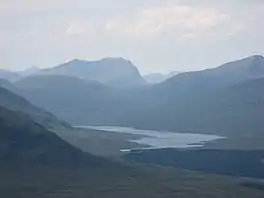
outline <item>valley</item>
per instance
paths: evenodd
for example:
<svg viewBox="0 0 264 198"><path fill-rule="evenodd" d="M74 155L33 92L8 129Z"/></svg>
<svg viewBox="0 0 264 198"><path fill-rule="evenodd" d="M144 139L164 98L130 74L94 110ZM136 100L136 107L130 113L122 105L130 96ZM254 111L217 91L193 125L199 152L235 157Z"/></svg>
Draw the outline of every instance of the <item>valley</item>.
<svg viewBox="0 0 264 198"><path fill-rule="evenodd" d="M120 0L48 0L44 1L24 0L0 0L0 198L264 198L264 29L261 21L264 17L264 0L224 0L220 1L204 0L142 0L138 1Z"/></svg>
<svg viewBox="0 0 264 198"><path fill-rule="evenodd" d="M223 138L223 137L212 135L195 134L187 133L165 132L166 131L143 130L131 128L124 127L110 126L83 126L78 128L88 129L92 129L96 130L103 131L108 134L117 134L121 135L128 134L126 141L139 144L135 146L128 148L120 148L120 152L127 152L131 150L146 149L172 148L185 148L202 147L208 142L217 140Z"/></svg>
<svg viewBox="0 0 264 198"><path fill-rule="evenodd" d="M262 198L264 193L262 180L264 176L263 113L264 96L261 90L264 80L264 58L260 56L253 56L225 64L213 69L176 74L160 83L147 84L130 61L124 59L108 58L93 62L74 60L50 69L18 73L22 77L9 81L5 79L0 81L0 125L1 129L0 142L0 173L6 176L0 180L0 193L9 197L87 197L114 197L118 196L135 197L169 197L173 196L190 197L251 197ZM89 80L89 72L101 73L96 66L104 68L108 65L120 64L129 68L126 72L133 71L134 80L124 81L123 86L117 86L117 82L109 79L125 80L117 73L106 76L108 80L104 81L105 76L95 75ZM207 191L209 185L211 190Z"/></svg>

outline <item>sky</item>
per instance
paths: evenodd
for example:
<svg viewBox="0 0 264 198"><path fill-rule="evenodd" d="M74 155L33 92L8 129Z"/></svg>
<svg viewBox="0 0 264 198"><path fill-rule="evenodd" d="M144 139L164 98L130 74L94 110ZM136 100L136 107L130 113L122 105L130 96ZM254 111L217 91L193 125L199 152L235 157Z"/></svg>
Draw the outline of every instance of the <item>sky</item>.
<svg viewBox="0 0 264 198"><path fill-rule="evenodd" d="M223 63L255 54L264 54L264 28L263 24L264 12L264 0L137 0L27 0L0 0L0 69L20 70L34 66L42 68L51 67L76 58L86 60L95 60L107 57L123 57L132 61L143 74L155 72L166 73L170 71L187 71L215 67Z"/></svg>

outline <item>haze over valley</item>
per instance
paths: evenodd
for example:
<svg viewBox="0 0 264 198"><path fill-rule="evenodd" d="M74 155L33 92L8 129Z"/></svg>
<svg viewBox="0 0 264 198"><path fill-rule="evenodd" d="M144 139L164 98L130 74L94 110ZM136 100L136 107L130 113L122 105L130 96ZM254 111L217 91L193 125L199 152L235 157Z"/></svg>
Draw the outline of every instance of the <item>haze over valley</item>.
<svg viewBox="0 0 264 198"><path fill-rule="evenodd" d="M262 106L263 94L259 89L264 81L264 58L258 54L238 60L226 63L218 67L199 71L178 73L159 83L147 83L131 61L120 58L107 58L96 61L86 61L74 60L49 69L38 70L16 80L2 81L2 87L24 97L33 104L46 110L73 126L120 126L151 130L168 131L178 133L192 133L216 135L227 138L215 145L227 147L242 149L258 149L262 147L257 138L263 138L262 127ZM252 143L253 138L256 142Z"/></svg>
<svg viewBox="0 0 264 198"><path fill-rule="evenodd" d="M11 155L8 150L2 151L3 163L8 164L23 161L25 168L29 164L51 166L61 166L78 167L103 166L104 171L113 171L112 167L116 162L104 158L117 158L131 163L135 161L198 171L220 174L263 178L264 168L262 164L263 148L263 112L264 96L261 91L264 77L264 57L255 55L239 60L233 61L212 69L176 74L158 83L148 83L141 75L137 68L130 61L120 58L108 58L97 61L86 61L74 60L49 69L38 69L33 72L25 72L15 73L10 79L7 75L1 80L0 101L4 131L8 131L10 126L5 123L16 123L13 136L4 135L2 141L18 142L18 146L10 144ZM130 168L122 163L118 165L126 174L130 174ZM261 185L255 181L239 181L244 185ZM212 154L215 159L215 163L210 163L210 167L205 164ZM254 167L250 172L244 164L248 158L252 159L248 165ZM235 163L242 168L237 171L231 168ZM193 164L189 159L202 162ZM170 156L174 156L175 161L170 161ZM56 158L57 154L63 158ZM141 180L139 176L135 179ZM17 75L17 79L12 78Z"/></svg>
<svg viewBox="0 0 264 198"><path fill-rule="evenodd" d="M168 198L264 198L264 70L263 29L259 20L263 18L264 2L256 0L195 1L191 0L143 0L139 1L103 0L92 1L88 0L65 1L59 0L34 1L26 0L12 1L2 0L0 4L1 45L0 53L0 197L11 198Z"/></svg>

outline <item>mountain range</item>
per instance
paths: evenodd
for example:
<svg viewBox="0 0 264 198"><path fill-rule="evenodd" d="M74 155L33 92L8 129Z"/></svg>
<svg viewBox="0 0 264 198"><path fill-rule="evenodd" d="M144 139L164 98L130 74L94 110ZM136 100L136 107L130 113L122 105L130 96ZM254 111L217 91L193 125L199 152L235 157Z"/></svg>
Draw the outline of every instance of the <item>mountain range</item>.
<svg viewBox="0 0 264 198"><path fill-rule="evenodd" d="M75 59L71 61L57 66L49 69L45 69L38 72L37 75L58 75L78 77L78 78L89 81L96 81L106 85L120 88L125 87L130 87L142 85L146 83L144 79L140 74L137 68L133 65L131 61L120 58L106 58L96 61L86 61Z"/></svg>
<svg viewBox="0 0 264 198"><path fill-rule="evenodd" d="M88 61L76 59L50 68L44 69L40 69L36 67L32 67L23 71L16 72L5 70L0 70L0 79L4 79L13 82L17 81L29 76L40 75L38 76L49 75L75 77L89 82L94 81L111 87L118 88L136 87L139 86L146 85L146 82L132 62L123 58L109 58L93 61Z"/></svg>
<svg viewBox="0 0 264 198"><path fill-rule="evenodd" d="M119 125L150 129L169 130L185 132L190 131L201 133L212 133L226 136L233 138L238 136L263 138L262 124L264 95L261 91L264 81L262 70L264 66L264 57L254 56L245 59L226 64L215 69L179 74L163 82L153 85L142 84L135 86L131 84L122 87L92 79L85 79L75 75L57 74L34 74L15 81L9 82L4 79L0 80L0 194L5 197L19 197L23 198L46 197L152 197L162 198L171 197L195 198L218 197L254 197L259 198L263 197L262 184L253 182L243 179L212 175L170 168L140 165L130 161L114 160L96 156L82 151L60 138L57 134L73 132L71 125ZM181 155L185 164L179 167L189 166L188 156L196 155L197 151L190 151L191 155ZM170 161L175 154L161 150L161 156ZM238 172L243 170L232 167L233 159L229 164L224 173L234 169ZM203 170L207 168L206 164L201 162L201 169L192 166L188 169ZM220 155L212 156L220 160L223 151L214 151ZM207 154L192 159L207 159ZM146 160L153 160L146 157L142 157ZM206 153L211 151L200 151Z"/></svg>
<svg viewBox="0 0 264 198"><path fill-rule="evenodd" d="M264 100L263 95L260 89L263 85L264 69L264 58L261 56L252 56L239 60L230 62L215 68L192 72L181 73L163 82L152 85L135 87L127 89L118 89L93 81L89 81L75 77L60 75L37 75L24 78L11 85L17 89L16 92L25 97L34 104L43 108L53 113L57 116L73 125L106 125L131 126L138 128L177 131L184 132L211 133L225 136L261 134L262 123L261 119L262 113L262 104ZM59 66L66 70L67 66Z"/></svg>
<svg viewBox="0 0 264 198"><path fill-rule="evenodd" d="M21 79L22 78L28 76L33 75L39 71L40 71L40 69L36 67L32 67L24 70L18 71L12 71L1 69L0 72L0 79L5 80L7 80L11 82L14 82Z"/></svg>
<svg viewBox="0 0 264 198"><path fill-rule="evenodd" d="M263 134L261 129L262 121L261 120L264 97L261 91L261 87L263 87L264 65L264 58L260 56L253 56L240 60L231 62L218 67L214 69L179 74L168 80L153 87L151 92L163 102L152 107L150 112L139 117L139 120L145 117L145 122L140 123L137 127L145 126L151 126L154 128L176 131L187 131L209 133L214 133L226 136Z"/></svg>

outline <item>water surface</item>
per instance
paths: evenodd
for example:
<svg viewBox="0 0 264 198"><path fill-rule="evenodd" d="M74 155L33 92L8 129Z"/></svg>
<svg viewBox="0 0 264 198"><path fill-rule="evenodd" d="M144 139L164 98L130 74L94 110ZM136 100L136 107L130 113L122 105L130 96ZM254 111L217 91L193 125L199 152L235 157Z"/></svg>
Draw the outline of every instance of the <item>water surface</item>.
<svg viewBox="0 0 264 198"><path fill-rule="evenodd" d="M184 148L201 147L207 142L223 138L219 136L215 135L201 134L183 133L171 132L151 130L145 130L125 127L111 126L82 126L82 128L94 129L98 130L111 132L114 133L125 133L137 135L137 138L130 139L129 141L144 145L148 145L149 146L144 149L172 148ZM129 149L124 149L121 151L127 151L132 150L138 148L133 148Z"/></svg>

